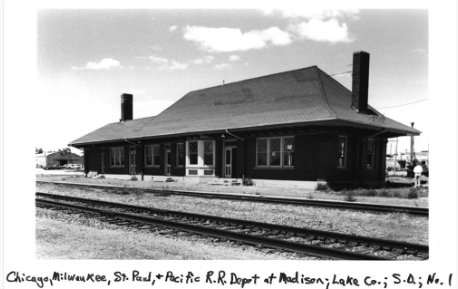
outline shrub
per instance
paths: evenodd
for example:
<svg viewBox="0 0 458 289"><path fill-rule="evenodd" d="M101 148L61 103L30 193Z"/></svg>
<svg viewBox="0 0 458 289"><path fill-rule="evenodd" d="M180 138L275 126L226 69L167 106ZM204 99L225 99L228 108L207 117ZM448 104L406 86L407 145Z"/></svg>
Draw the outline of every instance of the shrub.
<svg viewBox="0 0 458 289"><path fill-rule="evenodd" d="M416 188L411 188L408 193L407 198L410 199L418 199L418 189Z"/></svg>
<svg viewBox="0 0 458 289"><path fill-rule="evenodd" d="M369 188L371 189L366 189L362 191L361 195L366 196L370 196L372 197L377 196L377 191L375 189Z"/></svg>
<svg viewBox="0 0 458 289"><path fill-rule="evenodd" d="M344 200L348 202L354 202L358 199L355 198L355 192L351 190L345 192Z"/></svg>
<svg viewBox="0 0 458 289"><path fill-rule="evenodd" d="M381 189L380 191L379 189L378 195L381 197L389 197L390 195L390 191L386 189Z"/></svg>
<svg viewBox="0 0 458 289"><path fill-rule="evenodd" d="M315 189L317 191L329 191L330 189L329 185L325 182L321 181L318 181Z"/></svg>
<svg viewBox="0 0 458 289"><path fill-rule="evenodd" d="M246 186L254 186L255 184L254 180L253 182L252 179L248 177L243 180L243 185Z"/></svg>

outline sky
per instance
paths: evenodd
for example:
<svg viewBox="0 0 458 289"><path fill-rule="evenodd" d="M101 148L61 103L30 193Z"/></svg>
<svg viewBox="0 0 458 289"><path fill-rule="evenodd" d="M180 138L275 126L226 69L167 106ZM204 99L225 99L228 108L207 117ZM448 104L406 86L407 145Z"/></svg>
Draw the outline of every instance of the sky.
<svg viewBox="0 0 458 289"><path fill-rule="evenodd" d="M416 151L429 150L430 130L427 116L430 102L428 91L428 9L369 10L347 9L298 9L292 8L266 8L243 10L162 10L158 9L128 10L39 10L37 17L37 69L39 85L35 110L41 113L35 124L40 132L35 145L49 151L65 147L68 143L106 124L120 120L120 94L131 92L134 96L134 118L156 115L190 91L270 74L316 65L351 90L351 65L353 52L362 50L370 53L369 104L385 115L407 125L414 121L416 128L424 133L415 138ZM398 151L409 151L410 137L399 138ZM386 151L394 153L394 143L390 142Z"/></svg>

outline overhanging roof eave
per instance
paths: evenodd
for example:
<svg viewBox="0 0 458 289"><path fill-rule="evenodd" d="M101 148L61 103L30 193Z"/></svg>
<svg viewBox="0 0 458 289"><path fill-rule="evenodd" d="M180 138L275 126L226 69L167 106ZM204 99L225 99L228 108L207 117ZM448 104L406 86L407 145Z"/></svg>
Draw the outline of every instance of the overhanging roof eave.
<svg viewBox="0 0 458 289"><path fill-rule="evenodd" d="M350 126L366 128L374 130L381 130L379 131L386 130L386 132L388 132L403 135L408 135L419 136L422 132L416 129L407 127L409 129L401 129L390 127L384 126L380 126L362 123L361 122L351 121L340 119L336 121Z"/></svg>

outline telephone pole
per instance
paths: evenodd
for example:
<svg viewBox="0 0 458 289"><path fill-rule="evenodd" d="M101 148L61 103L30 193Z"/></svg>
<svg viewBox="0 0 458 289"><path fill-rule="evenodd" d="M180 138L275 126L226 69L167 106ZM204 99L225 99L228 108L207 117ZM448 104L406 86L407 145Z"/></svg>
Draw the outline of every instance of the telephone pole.
<svg viewBox="0 0 458 289"><path fill-rule="evenodd" d="M411 135L410 152L410 161L412 165L414 160L415 155L414 148L414 135ZM411 122L411 126L413 129L414 125L414 122Z"/></svg>

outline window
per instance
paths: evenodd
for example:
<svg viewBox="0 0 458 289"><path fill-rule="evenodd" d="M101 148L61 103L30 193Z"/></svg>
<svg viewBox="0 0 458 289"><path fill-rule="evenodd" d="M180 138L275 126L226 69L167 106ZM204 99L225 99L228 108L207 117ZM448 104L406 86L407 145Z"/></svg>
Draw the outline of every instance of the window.
<svg viewBox="0 0 458 289"><path fill-rule="evenodd" d="M345 136L339 136L338 151L339 156L338 161L338 167L341 168L346 168L347 166L347 137Z"/></svg>
<svg viewBox="0 0 458 289"><path fill-rule="evenodd" d="M178 143L177 146L177 166L183 166L184 164L184 144L182 143Z"/></svg>
<svg viewBox="0 0 458 289"><path fill-rule="evenodd" d="M257 166L267 166L267 139L258 139L257 142Z"/></svg>
<svg viewBox="0 0 458 289"><path fill-rule="evenodd" d="M213 165L213 141L204 141L204 165Z"/></svg>
<svg viewBox="0 0 458 289"><path fill-rule="evenodd" d="M115 148L110 148L110 166L113 167L123 167L124 165L124 148L122 147L119 147Z"/></svg>
<svg viewBox="0 0 458 289"><path fill-rule="evenodd" d="M294 137L279 137L275 138L269 138L257 139L257 166L262 167L293 167L294 141Z"/></svg>
<svg viewBox="0 0 458 289"><path fill-rule="evenodd" d="M367 142L367 162L367 169L373 169L374 167L375 146L375 143L373 139L368 139Z"/></svg>
<svg viewBox="0 0 458 289"><path fill-rule="evenodd" d="M198 142L196 141L195 141L187 143L189 144L188 150L189 150L190 165L197 165L198 163Z"/></svg>
<svg viewBox="0 0 458 289"><path fill-rule="evenodd" d="M280 163L281 155L281 138L274 138L276 139L271 139L269 140L270 144L270 163L269 161L270 166L280 166L281 162Z"/></svg>
<svg viewBox="0 0 458 289"><path fill-rule="evenodd" d="M150 146L145 146L145 165L148 166L159 166L160 162L160 152L159 145L148 145Z"/></svg>

